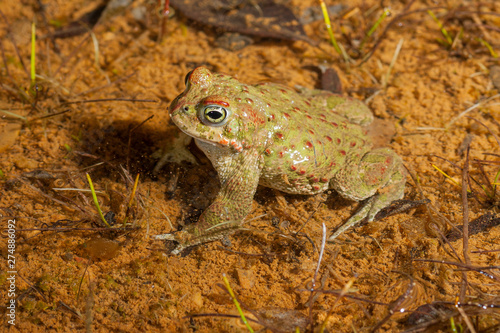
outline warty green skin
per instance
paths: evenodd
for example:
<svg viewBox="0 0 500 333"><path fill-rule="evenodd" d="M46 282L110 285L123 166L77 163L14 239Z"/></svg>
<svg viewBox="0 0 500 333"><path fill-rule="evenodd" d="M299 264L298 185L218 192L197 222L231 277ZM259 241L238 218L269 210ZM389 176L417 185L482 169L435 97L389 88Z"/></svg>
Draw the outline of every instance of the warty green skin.
<svg viewBox="0 0 500 333"><path fill-rule="evenodd" d="M379 211L394 201L403 197L406 175L401 158L388 148L372 149L372 143L366 135L365 126L372 122L373 116L365 104L357 100L318 90L305 90L298 92L278 84L267 83L254 85L246 85L227 75L213 73L203 67L198 67L186 77L186 90L172 102L169 109L172 120L182 132L195 139L196 144L210 159L220 178L221 189L213 203L204 211L198 222L177 233L157 236L158 239L170 239L180 243L172 253L178 253L187 247L221 238L237 229L250 210L254 194L258 184L294 194L317 194L329 189L334 189L343 196L354 201L368 200L362 208L331 236L331 241L348 228L366 218L371 221ZM203 109L211 104L224 107L229 113L222 125L215 125L204 119Z"/></svg>

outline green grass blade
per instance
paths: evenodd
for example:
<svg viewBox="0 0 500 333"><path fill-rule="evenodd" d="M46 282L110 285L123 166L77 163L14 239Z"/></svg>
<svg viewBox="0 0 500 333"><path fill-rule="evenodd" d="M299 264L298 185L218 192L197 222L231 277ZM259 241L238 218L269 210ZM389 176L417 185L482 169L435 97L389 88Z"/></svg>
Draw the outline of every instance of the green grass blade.
<svg viewBox="0 0 500 333"><path fill-rule="evenodd" d="M27 118L18 114L5 110L0 109L0 113L1 112L9 116L16 118L18 118L25 121L27 120Z"/></svg>
<svg viewBox="0 0 500 333"><path fill-rule="evenodd" d="M490 54L493 58L499 58L498 53L496 53L492 46L486 41L481 38L477 38L478 41L489 50Z"/></svg>
<svg viewBox="0 0 500 333"><path fill-rule="evenodd" d="M98 202L96 193L90 176L88 173L86 175L88 180L92 195L94 203L102 220L107 227L111 228L111 227L105 219L99 204Z"/></svg>
<svg viewBox="0 0 500 333"><path fill-rule="evenodd" d="M447 44L450 46L453 44L453 41L451 37L446 30L441 22L435 15L431 10L427 10L428 13L438 25L443 35L446 39Z"/></svg>
<svg viewBox="0 0 500 333"><path fill-rule="evenodd" d="M331 23L326 5L324 1L320 0L320 3L322 12L327 30L332 44L339 55L343 56L343 54L336 40L332 30Z"/></svg>
<svg viewBox="0 0 500 333"><path fill-rule="evenodd" d="M241 319L246 326L249 332L254 333L253 329L251 327L246 319L238 301L235 296L233 291L229 284L229 282L225 274L223 274L223 277L224 283L227 289L230 294L235 305L240 315Z"/></svg>
<svg viewBox="0 0 500 333"><path fill-rule="evenodd" d="M32 22L32 29L31 48L31 84L35 86L36 76L35 64L36 60L36 42L35 44L36 38L36 27L35 22Z"/></svg>
<svg viewBox="0 0 500 333"><path fill-rule="evenodd" d="M370 37L375 31L386 17L389 15L390 15L390 10L386 8L383 12L382 14L379 18L367 33L367 37Z"/></svg>

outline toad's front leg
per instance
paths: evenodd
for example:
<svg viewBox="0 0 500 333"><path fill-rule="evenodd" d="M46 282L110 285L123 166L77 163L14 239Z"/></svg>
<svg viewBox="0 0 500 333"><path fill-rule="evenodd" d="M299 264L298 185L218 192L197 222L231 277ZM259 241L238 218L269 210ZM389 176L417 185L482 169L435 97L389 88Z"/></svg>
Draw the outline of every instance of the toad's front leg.
<svg viewBox="0 0 500 333"><path fill-rule="evenodd" d="M179 243L177 247L172 251L172 254L177 254L189 247L223 238L223 237L232 233L240 227L242 221L251 210L252 201L258 184L261 170L261 163L259 163L259 154L255 151L245 151L237 154L213 156L212 162L219 175L221 183L221 189L213 203L202 213L197 223L187 226L181 231L174 233L155 236L155 239L173 240Z"/></svg>

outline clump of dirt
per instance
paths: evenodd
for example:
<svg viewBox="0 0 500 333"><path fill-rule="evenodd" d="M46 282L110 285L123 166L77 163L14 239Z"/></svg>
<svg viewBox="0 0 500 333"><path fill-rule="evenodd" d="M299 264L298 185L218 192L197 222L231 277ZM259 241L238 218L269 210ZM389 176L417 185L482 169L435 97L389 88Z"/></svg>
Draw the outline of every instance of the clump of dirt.
<svg viewBox="0 0 500 333"><path fill-rule="evenodd" d="M192 22L180 11L172 11L161 37L157 7L146 1L134 1L130 6L100 20L89 32L56 38L50 33L99 7L100 1L32 2L19 1L0 4L0 113L0 205L3 236L1 247L0 298L15 301L15 326L11 325L10 309L3 308L4 326L13 331L164 331L231 332L246 330L223 283L224 273L254 327L272 331L319 330L322 325L329 331L357 331L450 330L451 323L479 331L500 326L499 301L499 263L498 188L500 113L497 73L500 33L498 15L500 3L450 1L429 13L431 4L423 1L390 2L390 14L370 36L368 32L385 11L376 0L349 1L330 8L335 35L346 53L340 56L330 42L322 16L303 21L303 31L314 43L302 40L257 39L250 45L232 52L214 45L222 32ZM229 238L229 242L204 244L181 256L168 255L168 245L150 236L170 232L196 219L218 191L218 178L208 159L192 145L198 163L168 164L154 174L155 153L178 134L169 120L167 106L184 88L184 75L198 65L235 76L242 82L274 81L293 87L317 87L320 80L318 65L336 68L345 94L367 101L381 125L376 131L402 157L410 173L404 199L412 201L428 199L428 203L359 227L324 247L324 255L317 271L324 222L329 232L349 218L358 206L333 193L310 197L287 195L263 187L258 189L246 227ZM317 0L283 2L298 19L306 12L321 12ZM31 28L36 19L36 87L30 77ZM108 228L100 218L89 190L87 172L91 176ZM463 238L463 223L474 222L474 234ZM464 206L462 177L464 165L468 192ZM15 228L15 251L8 234Z"/></svg>

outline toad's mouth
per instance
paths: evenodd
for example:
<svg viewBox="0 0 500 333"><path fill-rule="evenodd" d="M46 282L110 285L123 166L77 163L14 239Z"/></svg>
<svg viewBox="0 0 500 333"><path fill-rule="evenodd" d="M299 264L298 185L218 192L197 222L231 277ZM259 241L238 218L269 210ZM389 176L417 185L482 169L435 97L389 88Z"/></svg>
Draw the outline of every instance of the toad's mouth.
<svg viewBox="0 0 500 333"><path fill-rule="evenodd" d="M191 137L196 141L198 141L215 146L217 146L224 147L225 145L219 142L208 139L198 137L198 136L193 135L193 133L189 131L189 129L188 127L173 120L174 123L179 130L185 134Z"/></svg>

